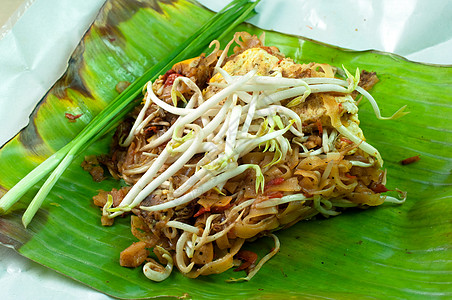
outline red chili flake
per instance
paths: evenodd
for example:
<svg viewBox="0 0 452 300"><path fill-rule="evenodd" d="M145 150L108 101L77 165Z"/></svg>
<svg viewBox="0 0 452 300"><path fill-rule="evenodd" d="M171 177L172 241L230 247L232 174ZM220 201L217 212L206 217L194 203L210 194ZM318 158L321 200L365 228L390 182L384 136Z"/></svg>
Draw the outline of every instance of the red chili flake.
<svg viewBox="0 0 452 300"><path fill-rule="evenodd" d="M265 189L266 189L270 187L275 185L279 185L283 183L284 182L284 178L280 177L276 177L278 178L275 178L266 183L264 190Z"/></svg>
<svg viewBox="0 0 452 300"><path fill-rule="evenodd" d="M231 204L228 204L223 206L219 206L207 207L208 208L202 207L200 208L197 213L195 213L194 217L197 217L207 212L218 213L223 211L231 207Z"/></svg>
<svg viewBox="0 0 452 300"><path fill-rule="evenodd" d="M177 73L173 73L173 74L168 75L166 80L165 81L164 87L165 86L167 86L172 85L177 77L182 76L182 75Z"/></svg>
<svg viewBox="0 0 452 300"><path fill-rule="evenodd" d="M65 113L65 117L70 121L68 122L76 122L74 121L79 118L84 114L80 114L74 115L69 113Z"/></svg>
<svg viewBox="0 0 452 300"><path fill-rule="evenodd" d="M357 177L348 173L345 173L345 176L348 178L350 178L353 179Z"/></svg>
<svg viewBox="0 0 452 300"><path fill-rule="evenodd" d="M206 212L210 211L210 207L206 208L205 207L201 207L198 212L193 216L196 217L197 217L205 213Z"/></svg>
<svg viewBox="0 0 452 300"><path fill-rule="evenodd" d="M418 155L411 157L405 159L400 162L402 165L406 165L416 162L420 160L420 156Z"/></svg>
<svg viewBox="0 0 452 300"><path fill-rule="evenodd" d="M145 129L145 133L156 133L157 131L157 127L155 126L151 126Z"/></svg>
<svg viewBox="0 0 452 300"><path fill-rule="evenodd" d="M257 254L251 251L247 250L241 250L237 253L236 257L243 262L240 266L233 270L236 271L236 272L239 271L246 269L252 265L256 262L258 258Z"/></svg>
<svg viewBox="0 0 452 300"><path fill-rule="evenodd" d="M321 123L319 119L317 119L316 124L320 135L321 134L323 133L323 128Z"/></svg>
<svg viewBox="0 0 452 300"><path fill-rule="evenodd" d="M169 75L176 73L174 70L171 69L167 71L162 77L163 78L161 78L164 83L167 79Z"/></svg>
<svg viewBox="0 0 452 300"><path fill-rule="evenodd" d="M375 192L376 193L383 193L389 191L383 184L379 183L376 184L371 186L371 190Z"/></svg>

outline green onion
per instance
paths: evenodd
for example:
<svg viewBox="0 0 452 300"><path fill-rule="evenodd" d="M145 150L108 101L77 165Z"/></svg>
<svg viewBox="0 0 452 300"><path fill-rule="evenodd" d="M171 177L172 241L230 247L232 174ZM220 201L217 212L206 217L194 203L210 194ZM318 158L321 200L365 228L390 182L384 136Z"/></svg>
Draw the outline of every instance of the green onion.
<svg viewBox="0 0 452 300"><path fill-rule="evenodd" d="M203 26L165 58L144 73L141 77L136 80L103 110L68 144L55 153L33 170L21 180L0 199L0 213L4 213L8 210L31 188L53 170L52 174L47 179L30 204L23 216L22 221L25 227L29 224L44 200L58 179L79 153L92 143L117 125L117 121L131 109L131 103L140 95L143 86L149 81L153 81L161 74L173 66L177 62L199 55L213 39L219 39L219 32L223 36L240 23L254 15L254 8L260 0L253 1L247 0L234 0L214 16Z"/></svg>

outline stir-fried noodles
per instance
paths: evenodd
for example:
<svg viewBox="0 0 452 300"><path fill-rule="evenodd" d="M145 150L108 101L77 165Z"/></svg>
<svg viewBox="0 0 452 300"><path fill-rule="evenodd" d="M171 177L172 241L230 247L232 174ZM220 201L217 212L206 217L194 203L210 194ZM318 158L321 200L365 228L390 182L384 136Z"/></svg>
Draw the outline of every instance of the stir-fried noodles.
<svg viewBox="0 0 452 300"><path fill-rule="evenodd" d="M280 242L273 232L320 214L327 217L338 215L344 208L381 205L384 201L399 203L404 201L384 195L386 175L381 169L383 161L377 149L366 142L358 120L358 109L355 98L364 97L370 101L378 118L382 118L375 100L364 88L370 88L377 80L375 74L358 72L354 75L326 64L313 63L298 64L286 57L275 47L265 47L261 39L243 32L237 34L222 52L217 41L211 42L215 48L209 56L202 56L179 63L153 83L149 82L144 88L144 103L117 129L111 154L101 159L115 177L124 179L130 186L94 196L95 203L102 207L102 223L111 226L114 217L132 212L132 232L139 240L121 254L121 265L135 267L145 263L143 270L146 276L158 282L168 277L174 265L181 272L189 277L219 273L233 267L238 258L244 262L240 268L248 272L242 280L249 280L269 258L278 252ZM241 249L244 241L263 236L271 236L275 242L273 250L261 260ZM152 248L160 263L150 258L148 249ZM401 109L390 118L404 115ZM233 55L226 55L234 42Z"/></svg>

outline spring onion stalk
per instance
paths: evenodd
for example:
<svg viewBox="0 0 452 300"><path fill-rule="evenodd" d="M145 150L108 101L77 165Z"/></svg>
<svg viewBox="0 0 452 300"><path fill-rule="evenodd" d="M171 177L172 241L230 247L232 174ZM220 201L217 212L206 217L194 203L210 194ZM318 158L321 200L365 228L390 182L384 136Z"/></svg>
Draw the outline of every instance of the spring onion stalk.
<svg viewBox="0 0 452 300"><path fill-rule="evenodd" d="M83 151L109 131L117 126L120 121L127 113L131 109L137 104L135 100L127 105L126 108L112 119L110 125L103 128L93 137L87 136L79 142L74 145L69 144L71 147L66 155L51 174L35 196L27 208L22 217L22 222L25 228L27 227L42 204L42 203L62 174L71 163L78 153ZM3 196L0 201L1 202L3 200ZM43 165L42 163L38 168Z"/></svg>
<svg viewBox="0 0 452 300"><path fill-rule="evenodd" d="M45 182L42 187L35 196L26 210L22 217L22 222L25 228L29 224L44 200L60 177L80 151L84 150L95 141L91 136L85 135L81 140L70 148L68 152L63 159L58 165ZM109 127L104 127L106 128L101 129L97 136L100 137L106 133L109 129ZM118 120L111 122L116 125ZM123 118L124 113L119 117Z"/></svg>
<svg viewBox="0 0 452 300"><path fill-rule="evenodd" d="M74 141L72 141L48 158L45 162L39 165L14 186L0 199L0 213L4 213L14 205L23 195L43 178L47 174L53 170L59 164L74 145ZM85 145L85 148L112 128L116 127L120 120L126 114L126 110L112 119L110 127L104 127L99 133L97 137L91 140L89 144ZM133 101L126 109L130 109L137 105Z"/></svg>
<svg viewBox="0 0 452 300"><path fill-rule="evenodd" d="M55 153L51 156L43 163L38 166L29 173L20 181L7 192L0 200L0 213L4 213L14 205L21 197L47 174L55 168L59 164L66 154L70 149L74 143L69 143L59 151Z"/></svg>
<svg viewBox="0 0 452 300"><path fill-rule="evenodd" d="M123 113L127 106L140 95L142 88L148 81L153 80L177 62L197 55L205 49L212 39L218 37L218 33L227 34L237 23L245 20L254 14L253 10L259 0L252 2L248 0L235 0L219 12L189 38L181 44L165 58L144 73L141 77L136 80L90 122L73 140L42 163L21 180L0 199L0 213L4 213L9 209L32 187L53 170L55 170L35 197L23 220L24 226L28 225L32 218L55 183L79 152L96 137L100 137L99 133L106 132L105 128L110 129L114 126L112 121L119 114Z"/></svg>

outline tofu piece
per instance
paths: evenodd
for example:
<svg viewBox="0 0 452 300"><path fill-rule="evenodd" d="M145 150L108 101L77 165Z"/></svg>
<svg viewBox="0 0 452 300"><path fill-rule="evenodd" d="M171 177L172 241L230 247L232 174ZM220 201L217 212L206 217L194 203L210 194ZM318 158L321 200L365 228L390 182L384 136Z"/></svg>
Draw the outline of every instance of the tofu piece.
<svg viewBox="0 0 452 300"><path fill-rule="evenodd" d="M146 259L149 255L149 251L146 248L146 243L141 241L139 242L133 243L133 244L121 252L120 257L120 265L124 267L131 267L131 268L140 266Z"/></svg>

